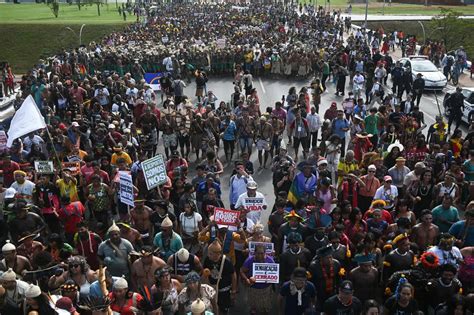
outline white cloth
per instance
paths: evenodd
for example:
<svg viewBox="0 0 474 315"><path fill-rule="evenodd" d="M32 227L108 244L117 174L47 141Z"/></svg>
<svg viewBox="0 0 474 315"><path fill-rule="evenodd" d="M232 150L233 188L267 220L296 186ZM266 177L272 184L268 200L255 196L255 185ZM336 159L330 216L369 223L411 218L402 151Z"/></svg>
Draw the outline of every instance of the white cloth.
<svg viewBox="0 0 474 315"><path fill-rule="evenodd" d="M33 97L29 95L22 104L11 120L10 127L8 134L7 147L11 147L14 140L27 134L31 132L36 131L40 129L46 128L46 124L43 117L40 112L35 102Z"/></svg>
<svg viewBox="0 0 474 315"><path fill-rule="evenodd" d="M445 251L441 249L437 246L434 246L427 251L430 252L434 254L438 257L440 266L441 265L447 264L451 264L453 265L457 268L459 268L459 262L463 260L463 257L458 247L454 246L452 247L451 251Z"/></svg>

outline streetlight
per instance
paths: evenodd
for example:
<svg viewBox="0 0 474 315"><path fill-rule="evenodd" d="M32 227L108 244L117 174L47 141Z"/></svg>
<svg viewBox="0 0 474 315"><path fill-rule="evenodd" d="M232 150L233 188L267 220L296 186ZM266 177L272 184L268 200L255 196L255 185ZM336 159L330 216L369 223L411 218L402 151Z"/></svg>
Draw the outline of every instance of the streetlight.
<svg viewBox="0 0 474 315"><path fill-rule="evenodd" d="M80 27L79 38L79 46L82 45L82 35L83 29L86 25L87 24L82 24L81 29ZM64 28L70 31L76 36L77 36L76 32L71 28L70 27L66 27Z"/></svg>
<svg viewBox="0 0 474 315"><path fill-rule="evenodd" d="M368 10L368 6L369 0L366 0L365 13L365 20L364 27L367 28L367 20Z"/></svg>
<svg viewBox="0 0 474 315"><path fill-rule="evenodd" d="M417 21L421 27L422 29L424 40L424 44L426 44L426 35L424 26L422 22L421 21Z"/></svg>

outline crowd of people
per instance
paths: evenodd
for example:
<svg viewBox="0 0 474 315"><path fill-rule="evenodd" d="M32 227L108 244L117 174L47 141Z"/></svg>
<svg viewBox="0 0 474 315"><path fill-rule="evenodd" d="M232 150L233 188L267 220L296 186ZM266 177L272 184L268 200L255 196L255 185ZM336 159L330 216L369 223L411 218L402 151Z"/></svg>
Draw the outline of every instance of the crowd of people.
<svg viewBox="0 0 474 315"><path fill-rule="evenodd" d="M422 76L413 81L411 72L392 59L380 32L352 31L349 19L341 19L340 13L307 7L303 14L283 4L243 7L210 4L166 4L125 30L106 37L102 42L67 51L37 65L23 77L14 108L19 109L30 94L47 122L47 128L19 138L1 155L0 200L1 211L0 314L189 314L196 315L240 313L297 315L302 314L407 314L473 314L474 277L474 127L466 134L459 129L464 97L459 89L449 97L452 117L447 122L441 116L429 127L419 106L424 88ZM311 84L298 90L294 86L272 106L261 103L252 78L268 75L276 77L311 77ZM143 162L159 154L164 156L166 182L149 190ZM228 100L218 100L207 84L218 74L226 75L232 85ZM132 175L134 207L126 205L121 197L121 174ZM158 93L144 79L144 72L163 72ZM237 215L234 221L222 225L220 209ZM322 96L335 92L330 108L322 112ZM269 178L270 170L273 197L261 192ZM187 79L195 81L195 95L187 95ZM52 161L54 169L40 168L38 162Z"/></svg>

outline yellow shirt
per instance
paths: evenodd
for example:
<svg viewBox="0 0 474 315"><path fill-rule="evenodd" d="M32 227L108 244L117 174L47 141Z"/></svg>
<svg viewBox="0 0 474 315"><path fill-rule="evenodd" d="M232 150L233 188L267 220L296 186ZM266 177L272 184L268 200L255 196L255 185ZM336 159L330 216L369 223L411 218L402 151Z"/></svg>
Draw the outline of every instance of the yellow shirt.
<svg viewBox="0 0 474 315"><path fill-rule="evenodd" d="M55 182L58 187L60 192L60 197L69 196L71 202L78 201L79 201L78 193L77 188L77 181L74 177L69 183L65 183L64 179L59 179Z"/></svg>
<svg viewBox="0 0 474 315"><path fill-rule="evenodd" d="M343 177L342 173L346 175L352 171L359 169L359 167L356 161L354 159L353 161L349 163L344 161L345 160L341 160L338 164L337 170L338 168L338 173L340 174L338 179L338 183L339 185L342 181Z"/></svg>
<svg viewBox="0 0 474 315"><path fill-rule="evenodd" d="M128 166L132 164L132 160L128 154L128 153L121 151L123 152L117 153L113 153L111 157L111 165L117 165L117 160L120 158L124 158Z"/></svg>

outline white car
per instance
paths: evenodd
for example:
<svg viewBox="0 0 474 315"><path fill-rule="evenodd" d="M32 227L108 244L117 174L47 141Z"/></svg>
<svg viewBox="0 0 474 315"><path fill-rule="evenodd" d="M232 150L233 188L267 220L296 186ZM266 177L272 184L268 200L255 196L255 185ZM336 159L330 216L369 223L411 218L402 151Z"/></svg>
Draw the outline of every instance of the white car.
<svg viewBox="0 0 474 315"><path fill-rule="evenodd" d="M462 93L464 96L464 109L462 119L462 121L470 125L471 121L474 121L474 87L464 87L466 88L462 88ZM450 112L446 105L446 102L447 98L452 94L450 93L446 93L444 97L443 104L445 111L445 115L449 117ZM452 91L454 93L455 91L456 90Z"/></svg>
<svg viewBox="0 0 474 315"><path fill-rule="evenodd" d="M425 81L425 90L442 90L447 84L447 80L443 73L429 60L427 56L420 56L410 56L407 58L403 58L399 59L401 64L404 69L410 67L412 72L413 80L415 80L418 73L422 74Z"/></svg>

